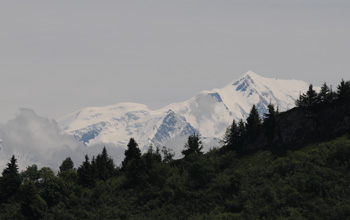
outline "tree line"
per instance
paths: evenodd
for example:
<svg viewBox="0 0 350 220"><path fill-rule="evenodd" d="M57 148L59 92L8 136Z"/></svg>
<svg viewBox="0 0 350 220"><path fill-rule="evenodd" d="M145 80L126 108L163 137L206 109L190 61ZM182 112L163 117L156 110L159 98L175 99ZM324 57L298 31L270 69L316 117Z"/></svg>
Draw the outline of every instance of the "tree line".
<svg viewBox="0 0 350 220"><path fill-rule="evenodd" d="M234 121L227 129L222 141L223 147L219 149L214 148L204 154L202 143L198 134L189 135L182 151L183 158L174 161L174 151L165 147L160 149L151 145L146 152L142 154L136 141L131 137L124 153L125 157L121 164L117 167L105 148L97 155L90 158L87 154L81 165L76 168L71 158L67 157L61 164L57 174L47 167L38 168L35 164L19 172L16 158L13 155L0 176L0 219L116 219L215 219L219 220L230 219L346 219L350 214L350 192L348 187L349 177L350 139L346 137L322 144L313 145L306 150L287 153L284 157L271 153L271 149L257 152L250 148L262 134L270 143L274 137L276 119L281 113L270 103L268 111L261 120L254 104L246 120ZM315 92L310 84L309 90L296 101L297 107L308 111L314 108L325 108L323 106L348 104L350 96L350 82L342 81L335 92L323 85L319 93Z"/></svg>
<svg viewBox="0 0 350 220"><path fill-rule="evenodd" d="M173 161L174 154L170 148L163 147L161 151L151 145L146 153L142 154L135 139L131 138L124 153L125 157L120 166L115 165L113 159L109 156L105 147L103 149L101 153L91 159L86 154L85 159L77 169L74 168L74 164L71 158L67 157L59 167L59 171L57 175L48 167L38 168L35 164L26 168L26 170L19 172L16 157L12 156L6 168L4 169L0 178L0 205L16 202L18 203L18 212L16 218L22 219L41 219L46 211L55 206L70 193L72 185L88 189L94 189L101 181L104 182L112 178L123 176L124 180L122 187L126 189L153 184L162 184L165 180L162 173L167 165ZM189 136L182 153L186 159L193 154L202 155L202 144L198 135L194 134ZM160 173L154 173L158 168Z"/></svg>
<svg viewBox="0 0 350 220"><path fill-rule="evenodd" d="M265 113L263 118L260 118L256 106L253 105L246 120L241 119L238 123L234 119L232 124L228 127L222 140L223 146L223 150L233 150L242 155L253 152L257 138L262 135L266 140L266 144L271 144L274 138L276 118L279 116L279 110L271 102L268 106L267 113ZM325 82L318 93L313 89L313 85L311 83L307 92L300 94L298 99L295 102L296 107L306 110L320 110L327 106L349 104L350 102L350 81L344 81L343 78L337 87L337 91L333 91L331 86L329 87Z"/></svg>
<svg viewBox="0 0 350 220"><path fill-rule="evenodd" d="M295 103L297 107L308 108L317 106L322 105L328 105L336 103L346 103L350 102L350 81L345 81L342 79L340 83L337 87L337 91L333 91L332 86L328 86L325 82L322 86L318 94L313 88L313 85L311 84L307 92L299 95L299 97L296 101Z"/></svg>

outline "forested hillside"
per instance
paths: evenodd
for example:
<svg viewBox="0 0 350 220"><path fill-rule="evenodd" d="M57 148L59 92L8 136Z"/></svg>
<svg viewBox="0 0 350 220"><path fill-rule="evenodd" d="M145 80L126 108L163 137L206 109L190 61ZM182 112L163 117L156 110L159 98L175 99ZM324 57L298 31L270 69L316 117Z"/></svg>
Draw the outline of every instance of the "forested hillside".
<svg viewBox="0 0 350 220"><path fill-rule="evenodd" d="M0 219L107 219L264 219L350 219L350 82L342 81L335 92L324 83L319 94L311 86L305 94L301 94L297 102L297 107L287 112L279 112L275 106L270 105L268 114L263 118L259 117L254 105L246 121L233 121L222 140L222 147L203 153L200 137L196 134L190 135L183 147L183 159L173 160L172 150L165 147L159 149L151 145L148 151L142 155L135 139L130 139L122 164L116 165L104 147L100 154L90 158L86 155L82 163L75 166L69 157L63 161L57 175L48 167L38 168L35 164L19 172L15 157L11 158L0 179Z"/></svg>

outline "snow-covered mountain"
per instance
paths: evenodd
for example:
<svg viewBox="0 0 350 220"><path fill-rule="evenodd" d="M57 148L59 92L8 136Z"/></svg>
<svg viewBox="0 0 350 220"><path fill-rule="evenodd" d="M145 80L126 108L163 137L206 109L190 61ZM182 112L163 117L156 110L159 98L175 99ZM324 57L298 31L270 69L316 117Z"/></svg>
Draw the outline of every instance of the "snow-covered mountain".
<svg viewBox="0 0 350 220"><path fill-rule="evenodd" d="M109 143L126 148L128 141L133 136L142 148L148 147L150 143L159 147L166 146L174 149L178 157L188 135L195 132L199 134L203 141L205 149L218 145L218 141L223 135L226 129L233 119L238 120L247 117L253 104L255 104L261 116L267 111L267 107L270 102L278 107L281 112L294 107L295 99L299 96L300 92L305 92L308 88L308 83L302 81L292 80L284 80L265 78L249 71L237 80L220 89L215 89L208 91L203 91L186 101L178 103L174 103L157 110L151 110L145 105L133 103L122 103L101 107L91 107L85 108L65 116L58 120L59 125L69 134L73 135L79 140L87 145L102 144L108 145Z"/></svg>

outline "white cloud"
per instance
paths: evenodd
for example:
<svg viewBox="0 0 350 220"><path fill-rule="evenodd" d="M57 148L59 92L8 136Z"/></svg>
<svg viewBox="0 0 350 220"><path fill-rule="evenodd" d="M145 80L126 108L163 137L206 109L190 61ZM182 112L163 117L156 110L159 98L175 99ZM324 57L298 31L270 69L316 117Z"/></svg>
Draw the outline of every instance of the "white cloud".
<svg viewBox="0 0 350 220"><path fill-rule="evenodd" d="M47 166L55 170L58 170L59 166L66 157L71 157L75 164L75 167L79 167L84 159L84 155L88 154L90 159L102 151L103 146L95 146L85 147L72 136L66 134L61 131L55 120L52 120L38 116L32 109L21 109L14 119L10 120L5 124L0 124L0 169L3 170L12 155L16 157L21 170L30 165L36 164L40 167ZM112 145L106 146L109 155L113 157L118 166L124 157L124 148L118 148Z"/></svg>

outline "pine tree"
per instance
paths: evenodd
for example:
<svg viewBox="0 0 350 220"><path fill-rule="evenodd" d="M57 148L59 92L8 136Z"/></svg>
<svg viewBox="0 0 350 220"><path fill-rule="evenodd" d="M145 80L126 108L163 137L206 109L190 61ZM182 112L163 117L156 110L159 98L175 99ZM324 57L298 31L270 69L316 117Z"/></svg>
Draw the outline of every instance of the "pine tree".
<svg viewBox="0 0 350 220"><path fill-rule="evenodd" d="M152 143L149 147L148 151L143 155L142 156L143 161L144 159L144 163L147 168L148 169L152 169L154 165L155 164L161 162L161 156L158 148L156 146L156 150L153 149L153 147Z"/></svg>
<svg viewBox="0 0 350 220"><path fill-rule="evenodd" d="M146 153L144 153L141 157L141 161L142 165L141 169L136 171L137 172L134 173L139 172L139 178L134 181L136 183L143 183L144 186L149 185L155 186L158 185L162 185L165 183L164 174L162 171L163 164L161 163L162 159L158 148L156 146L154 150L154 148L152 144L151 144L148 149Z"/></svg>
<svg viewBox="0 0 350 220"><path fill-rule="evenodd" d="M122 163L122 167L121 170L126 173L125 174L127 179L127 186L130 187L138 185L141 185L144 181L146 177L144 176L146 175L144 169L145 167L141 158L141 152L134 138L131 138L127 146L128 147L124 154L125 154L125 157Z"/></svg>
<svg viewBox="0 0 350 220"><path fill-rule="evenodd" d="M96 161L96 157L94 156L93 155L91 162L91 170L92 178L93 176L94 180L97 180L98 178L98 170Z"/></svg>
<svg viewBox="0 0 350 220"><path fill-rule="evenodd" d="M19 190L19 189L21 182L20 173L19 175L17 161L13 155L10 160L10 161L7 165L7 167L3 170L2 175L0 179L0 201L6 201L12 196L16 194Z"/></svg>
<svg viewBox="0 0 350 220"><path fill-rule="evenodd" d="M332 103L336 101L337 97L337 93L334 91L333 90L331 85L329 88L329 90L330 90L328 95L327 98L326 102L328 103Z"/></svg>
<svg viewBox="0 0 350 220"><path fill-rule="evenodd" d="M85 160L82 164L78 169L77 171L78 175L78 181L81 185L86 187L90 187L94 186L95 181L94 179L94 175L93 168L89 160L89 159L88 155L85 156Z"/></svg>
<svg viewBox="0 0 350 220"><path fill-rule="evenodd" d="M302 108L307 107L306 95L304 94L299 94L299 98L297 100L296 98L295 104L297 107L301 107Z"/></svg>
<svg viewBox="0 0 350 220"><path fill-rule="evenodd" d="M224 145L229 146L227 147L232 148L239 143L239 128L235 120L233 120L232 124L228 127L225 133L223 141Z"/></svg>
<svg viewBox="0 0 350 220"><path fill-rule="evenodd" d="M264 122L263 123L265 131L265 134L268 140L268 142L271 142L274 136L275 125L275 121L276 119L277 113L275 110L274 105L270 103L268 106L268 112L269 113L265 114Z"/></svg>
<svg viewBox="0 0 350 220"><path fill-rule="evenodd" d="M122 170L126 170L126 169L128 165L131 161L140 161L141 157L141 152L139 148L138 149L138 145L134 139L135 138L131 138L129 141L128 146L127 144L127 149L124 153L125 157L122 163Z"/></svg>
<svg viewBox="0 0 350 220"><path fill-rule="evenodd" d="M330 94L330 89L326 83L325 82L322 86L320 91L317 97L317 103L320 104L326 103L328 102L329 92Z"/></svg>
<svg viewBox="0 0 350 220"><path fill-rule="evenodd" d="M113 159L109 157L107 151L105 147L104 147L101 154L97 155L96 160L96 165L97 175L100 180L106 180L112 176L114 172L114 164Z"/></svg>
<svg viewBox="0 0 350 220"><path fill-rule="evenodd" d="M261 124L261 120L259 116L258 112L255 105L253 105L250 112L249 116L247 117L246 130L248 137L249 140L247 141L252 141L256 140Z"/></svg>
<svg viewBox="0 0 350 220"><path fill-rule="evenodd" d="M341 102L350 102L350 81L346 81L346 83L343 78L341 82L338 86L337 89L337 93L338 101Z"/></svg>
<svg viewBox="0 0 350 220"><path fill-rule="evenodd" d="M313 85L311 84L310 83L309 88L306 94L306 104L309 108L310 107L314 106L317 102L317 95L318 95L316 91L313 89Z"/></svg>
<svg viewBox="0 0 350 220"><path fill-rule="evenodd" d="M199 138L198 134L193 134L189 136L186 143L185 144L184 148L181 152L185 157L189 156L191 154L203 154L202 150L203 148L203 146L200 139Z"/></svg>
<svg viewBox="0 0 350 220"><path fill-rule="evenodd" d="M311 107L317 104L318 96L317 92L313 89L313 85L311 83L309 86L308 92L307 90L306 94L300 94L298 99L297 99L295 103L297 107L301 107L303 108L307 107Z"/></svg>
<svg viewBox="0 0 350 220"><path fill-rule="evenodd" d="M238 127L238 131L240 139L240 142L243 142L244 137L245 139L246 133L246 126L242 119L239 121Z"/></svg>

